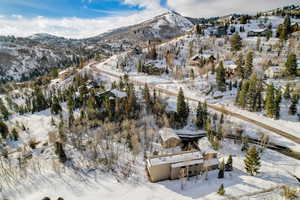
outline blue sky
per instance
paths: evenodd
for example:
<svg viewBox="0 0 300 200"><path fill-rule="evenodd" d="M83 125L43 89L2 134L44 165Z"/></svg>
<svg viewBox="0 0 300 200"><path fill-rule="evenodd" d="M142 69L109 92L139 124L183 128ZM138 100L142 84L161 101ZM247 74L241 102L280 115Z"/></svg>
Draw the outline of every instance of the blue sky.
<svg viewBox="0 0 300 200"><path fill-rule="evenodd" d="M52 18L70 17L87 18L95 18L104 17L112 15L121 15L127 13L137 12L146 9L136 4L137 5L123 3L125 2L121 0L0 0L1 4L0 9L0 13L3 15L21 15L25 17L31 17L42 16ZM166 6L166 0L161 0L160 3L161 6Z"/></svg>
<svg viewBox="0 0 300 200"><path fill-rule="evenodd" d="M39 33L46 33L69 38L82 38L94 36L118 27L136 24L154 17L171 9L185 16L196 17L203 17L220 16L235 13L254 14L259 11L280 7L291 4L299 4L299 0L206 0L0 0L0 35L12 35L24 37Z"/></svg>

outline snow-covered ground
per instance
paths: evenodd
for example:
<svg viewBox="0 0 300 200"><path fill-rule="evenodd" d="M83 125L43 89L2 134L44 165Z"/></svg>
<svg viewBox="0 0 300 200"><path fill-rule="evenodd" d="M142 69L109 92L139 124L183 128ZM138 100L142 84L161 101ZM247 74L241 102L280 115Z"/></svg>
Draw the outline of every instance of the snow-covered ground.
<svg viewBox="0 0 300 200"><path fill-rule="evenodd" d="M205 200L226 199L230 197L243 196L250 193L259 192L283 185L292 185L297 186L297 181L288 173L292 173L300 176L300 161L285 156L274 151L266 150L261 155L262 162L261 173L253 177L245 173L243 160L245 156L240 150L240 145L236 145L231 141L225 140L219 153L217 158L226 160L229 155L233 155L233 172L225 172L225 179L217 179L218 170L214 171L208 173L208 180L205 180L205 175L196 177L192 177L184 183L184 188L182 191L180 180L166 181L155 183L151 183L147 180L142 161L137 164L137 174L125 181L117 179L112 175L106 174L99 171L91 171L85 174L79 173L67 168L59 173L55 173L47 166L43 175L33 175L29 178L24 180L23 184L15 188L18 192L12 198L16 200L39 200L48 195L51 199L55 199L60 196L65 199L82 200L82 199L89 200L105 199L120 200L120 199L159 200L165 199L170 200L207 199ZM212 147L204 137L199 143L199 147L207 151ZM226 193L224 197L218 195L216 192L221 184L224 184ZM280 197L277 189L273 192L269 192L268 195Z"/></svg>

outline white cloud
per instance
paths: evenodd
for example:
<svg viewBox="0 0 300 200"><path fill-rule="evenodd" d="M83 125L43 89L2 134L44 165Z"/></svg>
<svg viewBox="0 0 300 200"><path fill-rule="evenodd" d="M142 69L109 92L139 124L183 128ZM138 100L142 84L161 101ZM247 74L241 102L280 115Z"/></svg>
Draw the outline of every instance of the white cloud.
<svg viewBox="0 0 300 200"><path fill-rule="evenodd" d="M247 13L251 14L255 13L259 11L267 10L280 7L285 6L289 4L299 4L299 0L167 0L167 5L172 9L184 15L192 17L202 17L221 16L233 13Z"/></svg>
<svg viewBox="0 0 300 200"><path fill-rule="evenodd" d="M83 19L75 17L69 18L62 18L58 19L48 18L40 16L33 18L27 18L20 16L5 16L0 19L0 35L12 35L24 37L29 36L33 34L40 33L47 33L65 37L70 38L82 38L94 36L112 29L124 26L131 25L144 21L152 17L162 13L167 10L161 7L160 7L158 1L154 0L147 3L143 3L143 1L133 0L124 0L124 3L130 5L137 5L145 9L138 11L134 13L130 12L126 13L117 13L120 15L91 19Z"/></svg>
<svg viewBox="0 0 300 200"><path fill-rule="evenodd" d="M28 18L18 15L0 17L0 35L5 35L28 36L37 33L47 33L70 38L81 38L94 36L112 29L123 26L132 25L141 22L166 11L167 10L160 5L160 0L122 0L123 4L133 6L137 6L144 9L141 11L123 13L125 12L110 12L111 16L92 19L82 19L77 17L56 19L39 16L34 18ZM196 17L219 16L234 13L255 13L255 12L267 9L280 7L292 3L297 4L299 0L167 0L167 6L172 9L186 16ZM98 12L105 12L107 11L98 10ZM93 0L81 0L87 2Z"/></svg>

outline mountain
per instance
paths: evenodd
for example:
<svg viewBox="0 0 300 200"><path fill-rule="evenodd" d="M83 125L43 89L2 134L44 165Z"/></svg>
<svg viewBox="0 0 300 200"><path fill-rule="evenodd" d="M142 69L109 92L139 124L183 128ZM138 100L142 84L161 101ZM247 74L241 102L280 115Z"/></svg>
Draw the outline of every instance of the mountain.
<svg viewBox="0 0 300 200"><path fill-rule="evenodd" d="M175 12L171 11L143 22L136 25L118 28L91 38L81 39L69 39L45 33L40 33L24 38L7 37L3 36L0 37L0 81L4 82L14 80L26 80L49 71L55 67L66 67L72 64L78 63L79 57L86 59L96 56L107 56L127 50L137 45L144 45L151 41L157 41L168 40L184 33L191 29L197 21L182 16Z"/></svg>

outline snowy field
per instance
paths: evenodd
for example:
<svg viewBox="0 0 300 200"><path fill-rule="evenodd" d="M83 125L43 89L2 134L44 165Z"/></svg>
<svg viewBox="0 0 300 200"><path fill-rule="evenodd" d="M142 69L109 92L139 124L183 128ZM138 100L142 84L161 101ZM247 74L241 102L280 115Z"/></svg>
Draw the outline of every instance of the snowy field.
<svg viewBox="0 0 300 200"><path fill-rule="evenodd" d="M184 190L181 189L181 182L178 180L155 183L148 182L145 174L143 161L138 162L136 175L125 181L121 181L113 176L108 174L104 174L99 171L92 171L85 174L77 173L67 168L59 173L55 173L48 167L43 175L33 176L29 179L25 179L23 184L16 187L17 195L9 199L22 200L41 200L45 195L55 199L60 196L65 199L80 200L89 200L108 199L117 200L121 199L146 200L183 200L193 199L206 200L225 199L239 196L240 199L248 199L249 197L242 197L251 193L258 192L264 193L264 190L275 188L284 185L292 185L297 186L297 180L290 176L288 172L300 175L300 161L285 156L273 151L265 150L262 156L262 164L261 173L254 177L250 176L246 174L243 166L244 154L240 152L240 145L233 144L233 142L225 140L218 156L220 161L225 158L225 161L230 154L233 156L233 173L225 172L225 179L217 179L217 175L218 171L209 172L207 181L204 176L192 177L184 183ZM199 147L207 151L211 147L206 139L202 139L199 143ZM224 197L218 195L216 192L221 184L224 184L226 193ZM275 190L259 196L265 195L279 198L280 194L276 188Z"/></svg>

